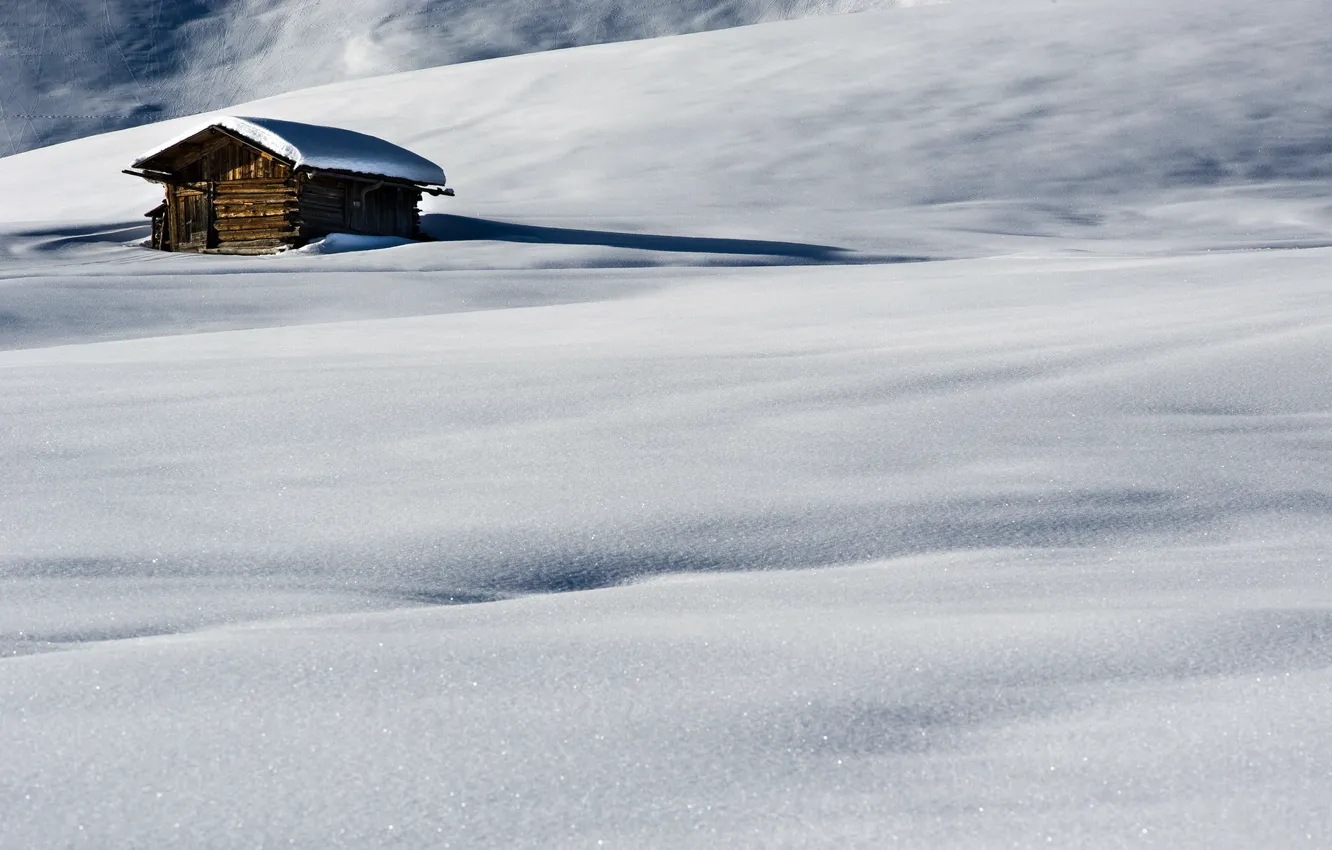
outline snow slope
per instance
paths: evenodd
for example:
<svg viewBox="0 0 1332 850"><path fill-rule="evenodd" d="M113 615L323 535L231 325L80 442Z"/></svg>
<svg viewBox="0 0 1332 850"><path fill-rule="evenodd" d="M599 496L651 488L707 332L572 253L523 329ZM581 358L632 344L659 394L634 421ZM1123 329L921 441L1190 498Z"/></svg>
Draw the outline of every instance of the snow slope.
<svg viewBox="0 0 1332 850"><path fill-rule="evenodd" d="M892 6L892 0L674 0L646 3L621 0L486 0L480 3L443 0L179 0L53 0L37 3L7 3L0 7L0 76L7 88L0 96L0 156L106 131L227 106L240 101L334 81L494 57L581 45L699 31L759 22Z"/></svg>
<svg viewBox="0 0 1332 850"><path fill-rule="evenodd" d="M236 113L335 123L395 140L443 165L461 194L434 207L427 226L450 241L359 251L243 258L158 255L136 247L153 194L116 171L178 127L138 128L0 159L0 648L0 846L894 847L1323 847L1331 837L1332 587L1329 583L1332 303L1327 294L1329 207L1322 5L1086 3L933 6L518 57L331 86L244 105ZM45 191L53 172L84 195Z"/></svg>
<svg viewBox="0 0 1332 850"><path fill-rule="evenodd" d="M1290 0L1262 6L1232 1L1210 18L1188 5L1135 2L963 4L799 21L667 39L518 57L343 84L248 104L232 113L332 124L390 139L443 166L461 194L456 201L435 200L430 210L527 223L797 242L897 254L933 249L950 256L1011 244L995 237L1151 240L1167 235L1198 248L1324 242L1329 222L1326 187L1332 168L1326 131L1332 71L1320 34L1332 20L1327 4ZM0 171L16 200L0 206L0 221L59 224L64 218L126 224L156 203L153 188L118 173L139 155L201 123L192 117L0 160ZM79 193L53 193L45 181L53 168L81 187Z"/></svg>

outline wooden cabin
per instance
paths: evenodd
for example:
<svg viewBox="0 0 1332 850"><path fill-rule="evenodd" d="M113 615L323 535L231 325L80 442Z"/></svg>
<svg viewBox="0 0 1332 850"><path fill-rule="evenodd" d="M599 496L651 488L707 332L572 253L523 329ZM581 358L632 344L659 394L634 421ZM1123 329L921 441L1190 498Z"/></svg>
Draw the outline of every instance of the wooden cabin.
<svg viewBox="0 0 1332 850"><path fill-rule="evenodd" d="M165 201L145 216L152 218L151 247L166 251L245 254L270 253L304 244L335 232L421 239L419 205L423 194L452 195L440 166L384 140L344 129L278 120L227 116L138 158L125 173L165 186Z"/></svg>

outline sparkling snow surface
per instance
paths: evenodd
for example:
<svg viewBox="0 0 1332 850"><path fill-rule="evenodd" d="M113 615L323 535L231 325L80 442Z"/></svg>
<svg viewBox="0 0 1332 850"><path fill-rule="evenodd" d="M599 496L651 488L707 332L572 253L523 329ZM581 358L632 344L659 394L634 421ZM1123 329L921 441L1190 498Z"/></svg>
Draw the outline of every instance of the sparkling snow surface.
<svg viewBox="0 0 1332 850"><path fill-rule="evenodd" d="M1326 4L1086 2L935 5L501 60L326 87L244 106L243 112L358 128L449 163L460 197L430 200L425 226L446 242L250 258L167 255L139 248L154 193L117 169L200 119L100 136L0 161L0 847L1238 847L1332 845L1332 380L1332 161Z"/></svg>
<svg viewBox="0 0 1332 850"><path fill-rule="evenodd" d="M445 174L439 166L410 151L377 137L341 128L267 118L251 118L223 115L209 119L203 124L137 158L133 165L140 167L155 156L211 126L218 125L291 162L295 168L304 167L392 177L427 185L445 185Z"/></svg>

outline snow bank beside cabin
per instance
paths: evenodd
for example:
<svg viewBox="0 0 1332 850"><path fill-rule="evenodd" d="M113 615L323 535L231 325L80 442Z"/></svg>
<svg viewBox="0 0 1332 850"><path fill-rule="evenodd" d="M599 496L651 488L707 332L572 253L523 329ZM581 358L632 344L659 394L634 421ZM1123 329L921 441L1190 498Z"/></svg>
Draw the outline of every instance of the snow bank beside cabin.
<svg viewBox="0 0 1332 850"><path fill-rule="evenodd" d="M370 251L416 244L416 240L392 236L378 236L344 233L332 233L325 237L297 249L295 253L314 255L323 255Z"/></svg>
<svg viewBox="0 0 1332 850"><path fill-rule="evenodd" d="M440 166L410 151L374 136L342 128L268 118L219 116L137 158L134 167L140 167L156 156L205 129L218 126L291 162L294 168L306 167L317 170L338 171L395 178L424 185L445 185L446 176Z"/></svg>

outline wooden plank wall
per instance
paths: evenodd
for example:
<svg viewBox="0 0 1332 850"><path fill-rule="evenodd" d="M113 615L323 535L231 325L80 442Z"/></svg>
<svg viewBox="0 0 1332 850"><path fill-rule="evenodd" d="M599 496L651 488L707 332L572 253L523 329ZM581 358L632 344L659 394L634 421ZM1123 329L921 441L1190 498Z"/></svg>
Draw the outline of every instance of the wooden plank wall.
<svg viewBox="0 0 1332 850"><path fill-rule="evenodd" d="M323 175L302 183L300 191L300 208L303 240L311 240L336 232L399 236L413 238L419 234L419 211L420 191L407 187L383 186L362 194L368 183ZM363 201L359 208L354 204L357 200Z"/></svg>
<svg viewBox="0 0 1332 850"><path fill-rule="evenodd" d="M354 184L350 181L320 177L303 182L300 194L300 210L302 227L301 238L306 241L322 237L334 232L350 232L352 228L350 205Z"/></svg>
<svg viewBox="0 0 1332 850"><path fill-rule="evenodd" d="M217 151L214 155L213 172L219 181L244 180L262 180L285 179L291 175L288 166L243 145L231 144Z"/></svg>
<svg viewBox="0 0 1332 850"><path fill-rule="evenodd" d="M378 235L397 236L412 238L419 232L419 204L421 193L415 190L393 186L384 186L367 193L364 198L362 232Z"/></svg>
<svg viewBox="0 0 1332 850"><path fill-rule="evenodd" d="M272 180L285 179L291 176L289 166L256 149L229 138L220 137L205 145L182 145L182 149L178 155L173 172L182 182L215 182L237 180Z"/></svg>
<svg viewBox="0 0 1332 850"><path fill-rule="evenodd" d="M220 133L181 144L174 157L173 174L179 182L167 192L171 210L167 222L167 241L170 250L202 250L243 253L269 251L294 244L298 237L299 209L296 203L296 189L289 166L267 154ZM186 194L191 190L202 192L209 197L209 230L206 242L182 244L181 211L173 196Z"/></svg>
<svg viewBox="0 0 1332 850"><path fill-rule="evenodd" d="M235 179L216 183L214 199L215 226L218 250L270 250L294 244L299 236L300 210L294 180L270 179Z"/></svg>
<svg viewBox="0 0 1332 850"><path fill-rule="evenodd" d="M177 250L196 252L208 249L211 241L211 214L207 190L187 187L176 187L173 205L175 209L174 241Z"/></svg>
<svg viewBox="0 0 1332 850"><path fill-rule="evenodd" d="M174 156L173 173L178 182L168 192L169 208L165 223L167 250L201 250L243 253L270 251L299 244L336 232L413 237L419 236L421 192L413 188L389 185L366 191L369 182L325 175L309 179L307 174L293 175L289 166L267 154L218 132L183 143ZM205 193L211 199L209 229L206 246L195 240L181 245L182 221L177 197L193 190Z"/></svg>

